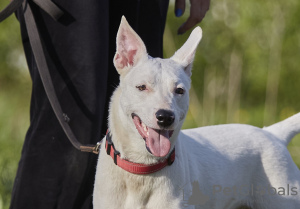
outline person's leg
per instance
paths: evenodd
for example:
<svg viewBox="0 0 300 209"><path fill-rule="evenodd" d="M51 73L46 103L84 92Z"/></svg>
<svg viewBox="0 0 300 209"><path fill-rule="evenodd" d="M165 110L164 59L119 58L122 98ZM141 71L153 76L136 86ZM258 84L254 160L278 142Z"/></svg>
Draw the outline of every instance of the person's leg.
<svg viewBox="0 0 300 209"><path fill-rule="evenodd" d="M105 109L108 64L108 1L93 0L88 2L76 0L71 1L61 0L56 3L68 14L58 22L53 21L49 16L32 3L33 9L47 54L46 55L57 95L64 111L70 117L70 126L79 140L84 144L94 144L101 139L106 130L101 130ZM26 136L12 195L11 209L26 208L40 208L44 209L63 208L83 208L85 204L87 209L91 203L97 156L93 154L82 153L74 148L68 140L56 118L43 88L27 35L22 12L19 9L19 17L22 30L22 37L26 56L33 83L30 116L30 127Z"/></svg>

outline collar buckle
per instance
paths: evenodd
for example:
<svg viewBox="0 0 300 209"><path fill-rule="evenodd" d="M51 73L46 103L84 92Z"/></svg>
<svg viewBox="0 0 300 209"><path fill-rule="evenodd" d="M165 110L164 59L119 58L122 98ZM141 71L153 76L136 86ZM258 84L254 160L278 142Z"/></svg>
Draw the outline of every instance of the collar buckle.
<svg viewBox="0 0 300 209"><path fill-rule="evenodd" d="M115 165L119 165L117 163L117 158L119 154L120 156L120 152L116 150L114 150L114 161Z"/></svg>

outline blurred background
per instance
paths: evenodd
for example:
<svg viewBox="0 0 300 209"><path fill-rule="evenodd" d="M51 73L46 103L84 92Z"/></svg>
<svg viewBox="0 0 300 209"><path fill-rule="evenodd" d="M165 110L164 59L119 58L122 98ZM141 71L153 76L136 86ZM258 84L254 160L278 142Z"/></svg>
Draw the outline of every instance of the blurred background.
<svg viewBox="0 0 300 209"><path fill-rule="evenodd" d="M212 0L210 9L201 25L203 32L203 37L197 52L192 75L192 88L190 92L190 109L183 128L187 128L227 123L245 123L260 127L267 126L292 115L300 111L300 70L299 66L300 54L300 0L268 0L264 1L258 0L245 1L229 0ZM24 138L29 124L29 108L31 89L31 82L21 43L19 26L16 17L12 16L0 24L0 209L5 209L9 207L10 197ZM190 32L184 35L176 35L177 29L188 17L188 7L185 15L177 19L174 15L174 1L171 0L165 32L164 43L164 57L170 57L186 40ZM290 144L288 148L296 164L300 167L300 139L298 135ZM0 1L0 10L6 5L9 1Z"/></svg>

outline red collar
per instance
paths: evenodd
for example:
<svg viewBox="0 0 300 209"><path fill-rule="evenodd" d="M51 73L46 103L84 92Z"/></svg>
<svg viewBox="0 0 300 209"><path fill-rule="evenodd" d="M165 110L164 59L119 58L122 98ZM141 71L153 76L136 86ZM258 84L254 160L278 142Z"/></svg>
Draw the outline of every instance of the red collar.
<svg viewBox="0 0 300 209"><path fill-rule="evenodd" d="M111 139L110 133L107 133L106 138L106 142L105 146L107 154L111 156L114 161L114 163L123 169L131 173L136 174L148 174L153 173L162 169L168 165L172 165L175 159L175 147L173 150L169 156L169 157L160 162L153 164L148 165L131 162L120 157L120 153L116 150L115 151L114 145Z"/></svg>

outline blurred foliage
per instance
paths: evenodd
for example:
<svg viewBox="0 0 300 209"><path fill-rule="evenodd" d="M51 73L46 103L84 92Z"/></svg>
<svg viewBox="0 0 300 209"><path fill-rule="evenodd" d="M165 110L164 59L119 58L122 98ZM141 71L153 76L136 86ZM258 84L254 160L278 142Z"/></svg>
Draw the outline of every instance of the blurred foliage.
<svg viewBox="0 0 300 209"><path fill-rule="evenodd" d="M20 157L23 142L29 123L29 108L31 85L30 79L25 59L21 42L20 31L18 22L14 15L13 15L0 24L0 209L5 209L9 207L10 197L17 168ZM4 8L4 6L8 4L9 1L0 1L0 10Z"/></svg>
<svg viewBox="0 0 300 209"><path fill-rule="evenodd" d="M190 109L183 128L226 123L246 123L260 127L269 125L285 118L300 111L299 83L300 73L297 61L300 57L299 51L300 45L300 2L296 0L288 0L284 1L274 0L260 1L212 0L210 9L201 25L203 32L203 38L197 51L192 78L193 86L191 90ZM22 144L29 124L29 108L31 83L22 48L18 21L13 16L0 24L0 209L8 208L15 174L20 156ZM180 36L176 35L177 28L183 23L188 16L188 7L184 17L176 18L174 14L173 0L171 1L165 33L165 47L164 52L166 57L170 57L186 40L190 32ZM300 166L300 139L298 135L289 146L290 152L297 165ZM0 8L4 8L8 1L0 1Z"/></svg>
<svg viewBox="0 0 300 209"><path fill-rule="evenodd" d="M300 30L298 26L300 22L300 2L296 0L288 0L284 2L278 0L270 1L262 1L256 0L250 1L218 0L212 0L210 9L200 26L203 31L203 37L198 49L195 59L192 78L192 85L190 101L190 108L184 126L186 128L227 123L245 123L260 127L267 126L284 119L300 111L299 83L300 73L297 61L300 57L299 51L300 45ZM191 31L181 36L176 35L177 28L188 18L188 7L183 17L178 18L174 17L174 7L170 6L165 34L164 52L166 57L172 56L175 50L181 47L188 37ZM300 168L300 136L296 136L289 146L290 153L298 166Z"/></svg>

